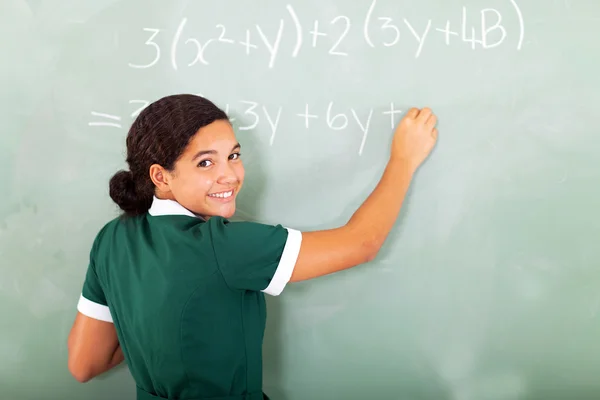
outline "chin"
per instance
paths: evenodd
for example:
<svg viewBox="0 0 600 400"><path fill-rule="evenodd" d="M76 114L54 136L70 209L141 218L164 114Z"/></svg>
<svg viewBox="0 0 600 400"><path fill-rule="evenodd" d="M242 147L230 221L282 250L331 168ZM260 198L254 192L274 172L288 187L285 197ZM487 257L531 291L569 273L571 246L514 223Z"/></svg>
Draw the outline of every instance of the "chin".
<svg viewBox="0 0 600 400"><path fill-rule="evenodd" d="M228 208L224 208L215 212L215 215L217 215L224 218L230 218L234 216L236 209L235 207L226 207Z"/></svg>
<svg viewBox="0 0 600 400"><path fill-rule="evenodd" d="M216 201L210 201L207 206L200 215L205 215L206 217L217 216L227 219L233 217L236 211L236 203L235 198L226 202Z"/></svg>
<svg viewBox="0 0 600 400"><path fill-rule="evenodd" d="M234 210L233 212L221 213L218 215L226 219L232 218L234 216L235 212Z"/></svg>

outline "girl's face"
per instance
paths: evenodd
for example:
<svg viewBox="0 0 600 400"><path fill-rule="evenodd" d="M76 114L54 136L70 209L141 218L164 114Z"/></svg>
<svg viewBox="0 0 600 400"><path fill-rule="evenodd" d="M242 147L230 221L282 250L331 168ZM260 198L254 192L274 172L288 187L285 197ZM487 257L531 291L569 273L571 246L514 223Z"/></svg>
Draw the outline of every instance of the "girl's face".
<svg viewBox="0 0 600 400"><path fill-rule="evenodd" d="M243 164L240 158L240 146L236 139L235 134L228 120L217 120L199 130L191 140L184 152L175 164L173 172L167 172L170 197L189 210L206 219L212 216L232 217L236 208L236 198L243 184L245 172Z"/></svg>

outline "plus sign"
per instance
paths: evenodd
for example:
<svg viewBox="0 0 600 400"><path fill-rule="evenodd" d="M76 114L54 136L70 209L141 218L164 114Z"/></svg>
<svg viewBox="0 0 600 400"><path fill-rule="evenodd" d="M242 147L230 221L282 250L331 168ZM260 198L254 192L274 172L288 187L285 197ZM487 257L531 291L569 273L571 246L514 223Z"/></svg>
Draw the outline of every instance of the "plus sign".
<svg viewBox="0 0 600 400"><path fill-rule="evenodd" d="M250 48L256 49L257 47L257 46L251 43L250 40L250 31L248 30L246 30L246 41L241 41L238 43L244 46L245 46L247 55L250 54Z"/></svg>
<svg viewBox="0 0 600 400"><path fill-rule="evenodd" d="M318 31L319 24L318 20L315 20L314 22L314 26L313 30L308 33L312 34L312 46L316 48L318 36L327 36L327 34Z"/></svg>
<svg viewBox="0 0 600 400"><path fill-rule="evenodd" d="M308 108L309 108L308 104L306 104L304 113L297 114L297 116L303 117L305 121L305 127L308 128L309 128L309 118L313 118L316 119L319 117L316 115L309 114L309 112Z"/></svg>
<svg viewBox="0 0 600 400"><path fill-rule="evenodd" d="M450 43L450 35L454 35L458 36L458 33L450 30L450 21L448 20L446 24L446 25L445 29L442 29L436 28L436 31L440 32L445 34L445 39L446 45L449 45Z"/></svg>
<svg viewBox="0 0 600 400"><path fill-rule="evenodd" d="M391 128L394 129L396 124L395 121L394 115L402 113L402 110L397 109L399 110L394 109L394 104L392 103L390 103L390 110L388 111L383 112L384 115L388 115L389 113L391 120Z"/></svg>

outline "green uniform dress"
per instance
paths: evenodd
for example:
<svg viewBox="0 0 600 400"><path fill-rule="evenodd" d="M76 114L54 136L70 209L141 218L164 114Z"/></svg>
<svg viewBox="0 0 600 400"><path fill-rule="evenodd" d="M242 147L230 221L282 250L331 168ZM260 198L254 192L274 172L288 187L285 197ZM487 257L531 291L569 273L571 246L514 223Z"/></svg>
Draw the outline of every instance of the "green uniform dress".
<svg viewBox="0 0 600 400"><path fill-rule="evenodd" d="M154 198L151 208L145 215L131 218L116 218L105 225L95 238L90 254L90 260L77 310L87 316L114 323L120 344L130 371L136 383L138 400L161 399L196 400L257 400L266 398L262 391L262 345L266 319L266 307L264 294L279 295L289 281L299 253L302 237L301 232L281 226L246 222L233 222L221 217L212 217L205 221L174 201Z"/></svg>

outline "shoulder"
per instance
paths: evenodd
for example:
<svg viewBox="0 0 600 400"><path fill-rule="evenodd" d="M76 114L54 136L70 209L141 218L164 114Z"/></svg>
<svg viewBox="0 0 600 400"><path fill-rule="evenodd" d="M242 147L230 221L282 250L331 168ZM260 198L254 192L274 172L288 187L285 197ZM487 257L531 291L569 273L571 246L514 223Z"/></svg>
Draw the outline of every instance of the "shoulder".
<svg viewBox="0 0 600 400"><path fill-rule="evenodd" d="M229 238L252 239L257 237L262 237L271 235L280 236L287 236L288 230L280 224L275 224L275 225L257 222L243 221L234 221L221 217L212 217L205 223L213 236L223 236Z"/></svg>
<svg viewBox="0 0 600 400"><path fill-rule="evenodd" d="M99 230L96 236L95 241L101 241L103 238L108 237L114 234L118 231L138 222L139 217L126 217L120 216L112 219L105 223Z"/></svg>
<svg viewBox="0 0 600 400"><path fill-rule="evenodd" d="M223 257L232 258L240 257L248 259L251 258L248 254L254 254L258 256L279 255L283 251L285 247L299 247L301 240L301 232L288 228L280 224L269 224L257 222L237 221L231 221L227 219L219 217L214 217L209 219L208 224L213 245L215 252Z"/></svg>
<svg viewBox="0 0 600 400"><path fill-rule="evenodd" d="M106 249L109 244L113 242L116 236L124 236L118 241L120 242L129 235L123 235L124 232L130 232L133 230L138 229L143 218L142 216L134 217L127 217L119 216L110 220L100 227L93 241L91 251L93 256L94 255Z"/></svg>
<svg viewBox="0 0 600 400"><path fill-rule="evenodd" d="M281 224L273 225L255 222L234 222L221 218L211 218L208 225L210 229L212 245L217 264L229 286L233 288L260 291L274 295L278 295L289 281L298 258L302 237L300 232L283 226Z"/></svg>

